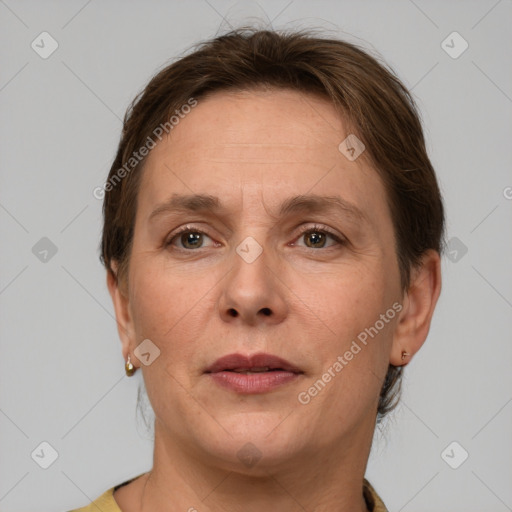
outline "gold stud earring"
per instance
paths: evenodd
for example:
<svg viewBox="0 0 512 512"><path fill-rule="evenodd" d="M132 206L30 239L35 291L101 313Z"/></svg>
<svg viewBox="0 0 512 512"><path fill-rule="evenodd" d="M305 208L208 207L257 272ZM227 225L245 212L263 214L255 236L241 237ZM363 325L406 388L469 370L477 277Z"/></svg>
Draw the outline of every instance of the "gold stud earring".
<svg viewBox="0 0 512 512"><path fill-rule="evenodd" d="M405 360L406 357L411 355L408 352L404 351L402 351L401 357L402 361Z"/></svg>
<svg viewBox="0 0 512 512"><path fill-rule="evenodd" d="M131 376L135 373L135 369L136 370L130 359L130 355L128 355L128 358L125 364L125 369L126 375L130 377Z"/></svg>

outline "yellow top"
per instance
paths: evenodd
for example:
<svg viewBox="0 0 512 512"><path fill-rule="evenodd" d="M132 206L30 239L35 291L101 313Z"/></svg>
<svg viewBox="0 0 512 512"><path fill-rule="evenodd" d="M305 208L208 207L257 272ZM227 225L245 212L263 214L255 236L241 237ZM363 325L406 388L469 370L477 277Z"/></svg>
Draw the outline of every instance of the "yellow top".
<svg viewBox="0 0 512 512"><path fill-rule="evenodd" d="M122 512L113 496L114 491L120 487L129 483L139 477L137 477L109 489L92 503L84 507L69 512L98 512L99 510L102 512ZM388 511L381 499L368 481L364 478L363 487L363 494L369 511L372 512L389 512Z"/></svg>

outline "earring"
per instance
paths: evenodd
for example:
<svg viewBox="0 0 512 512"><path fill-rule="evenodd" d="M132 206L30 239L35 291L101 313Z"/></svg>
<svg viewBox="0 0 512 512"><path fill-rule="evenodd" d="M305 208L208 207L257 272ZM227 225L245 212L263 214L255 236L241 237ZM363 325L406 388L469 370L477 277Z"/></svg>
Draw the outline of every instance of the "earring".
<svg viewBox="0 0 512 512"><path fill-rule="evenodd" d="M403 360L405 360L406 357L411 355L408 352L404 351L402 351L401 358Z"/></svg>
<svg viewBox="0 0 512 512"><path fill-rule="evenodd" d="M129 354L128 357L126 364L125 362L125 369L126 375L130 377L131 376L135 373L136 368L134 366L131 362Z"/></svg>

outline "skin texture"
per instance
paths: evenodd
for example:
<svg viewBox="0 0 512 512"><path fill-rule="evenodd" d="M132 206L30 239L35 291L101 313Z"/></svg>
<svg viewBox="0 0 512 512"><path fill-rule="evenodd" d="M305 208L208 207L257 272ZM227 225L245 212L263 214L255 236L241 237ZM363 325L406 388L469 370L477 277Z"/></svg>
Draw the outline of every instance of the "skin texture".
<svg viewBox="0 0 512 512"><path fill-rule="evenodd" d="M391 218L379 174L360 158L350 162L337 148L348 134L334 107L324 99L287 90L218 92L204 99L149 154L141 183L127 283L106 278L116 311L123 352L143 373L146 389L156 415L154 469L116 492L114 497L124 512L145 510L252 511L365 511L362 483L374 432L378 397L389 364L406 364L425 342L441 287L440 260L435 250L426 253L422 266L412 274L411 288L402 296ZM304 372L297 380L264 394L242 395L216 385L203 371L220 357L233 352L248 354L267 352L288 360ZM298 393L308 390L350 347L357 335L374 324L396 302L403 307L306 406L298 402ZM342 212L296 212L280 218L277 209L289 197L308 194L340 197L359 208L367 219L365 223ZM149 219L151 212L174 194L209 194L219 197L225 209L218 212L172 212ZM160 356L147 367L134 356L134 349L146 338L160 349ZM256 260L248 264L235 250L248 237L254 238L263 250ZM194 248L186 244L190 237L179 236L166 246L178 228L186 226L206 232ZM262 458L250 468L236 454L250 441ZM345 243L341 244L329 235L320 238L326 228ZM316 236L300 234L316 225ZM411 354L404 362L401 358L402 349Z"/></svg>

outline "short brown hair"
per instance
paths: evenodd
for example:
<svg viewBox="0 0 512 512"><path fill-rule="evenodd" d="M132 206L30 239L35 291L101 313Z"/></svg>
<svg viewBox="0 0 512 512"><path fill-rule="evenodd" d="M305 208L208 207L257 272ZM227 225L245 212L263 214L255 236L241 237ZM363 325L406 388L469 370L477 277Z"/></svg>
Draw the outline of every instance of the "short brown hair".
<svg viewBox="0 0 512 512"><path fill-rule="evenodd" d="M139 184L145 157L123 173L119 172L137 149L143 147L158 126L166 124L178 109L190 102L190 98L198 99L212 93L225 90L248 90L257 87L282 88L320 95L331 101L343 118L346 128L363 142L366 148L363 155L379 174L385 186L395 234L395 249L399 265L402 291L408 290L411 270L419 264L422 256L430 248L443 253L445 223L443 202L434 170L426 151L420 116L412 96L392 70L357 45L340 40L319 37L311 31L280 32L242 28L200 44L190 53L158 72L132 102L126 113L120 143L108 177L103 206L104 224L100 258L106 269L119 279L126 277L132 242ZM402 367L390 365L379 398L377 421L397 405L400 392ZM117 277L112 267L113 261L118 263Z"/></svg>

